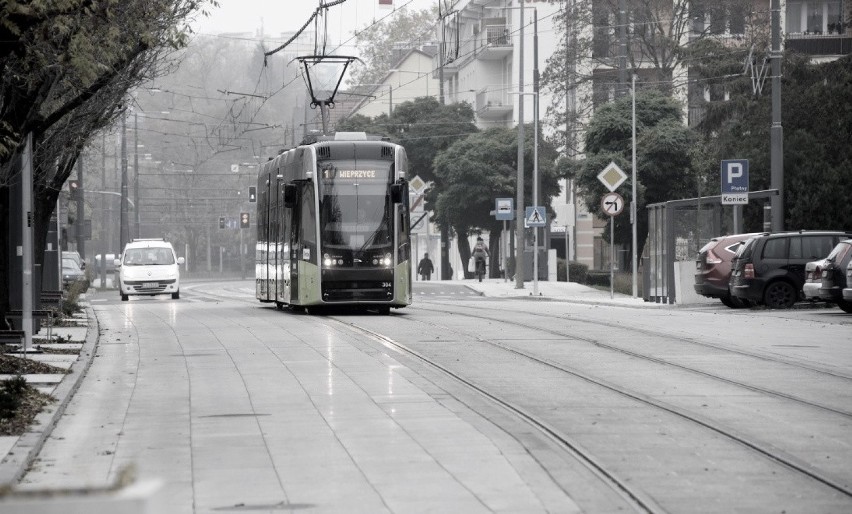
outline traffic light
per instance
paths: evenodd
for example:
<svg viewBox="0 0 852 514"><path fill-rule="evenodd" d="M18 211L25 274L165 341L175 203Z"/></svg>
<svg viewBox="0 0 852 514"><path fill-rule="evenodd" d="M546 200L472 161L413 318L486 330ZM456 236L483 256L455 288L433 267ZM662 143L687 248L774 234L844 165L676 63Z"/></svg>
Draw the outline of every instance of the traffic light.
<svg viewBox="0 0 852 514"><path fill-rule="evenodd" d="M225 229L225 217L219 217L219 229Z"/></svg>
<svg viewBox="0 0 852 514"><path fill-rule="evenodd" d="M248 200L251 204L256 202L256 186L250 186L248 190Z"/></svg>
<svg viewBox="0 0 852 514"><path fill-rule="evenodd" d="M250 226L250 217L249 213L243 211L240 215L240 228L249 228Z"/></svg>
<svg viewBox="0 0 852 514"><path fill-rule="evenodd" d="M78 200L80 197L79 180L73 179L75 180L68 180L70 195L70 200Z"/></svg>

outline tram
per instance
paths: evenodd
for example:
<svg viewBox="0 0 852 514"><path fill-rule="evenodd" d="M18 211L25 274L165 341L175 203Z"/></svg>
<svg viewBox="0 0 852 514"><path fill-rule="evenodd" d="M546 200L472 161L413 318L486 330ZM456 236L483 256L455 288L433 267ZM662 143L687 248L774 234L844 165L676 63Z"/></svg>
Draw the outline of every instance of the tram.
<svg viewBox="0 0 852 514"><path fill-rule="evenodd" d="M356 306L376 309L385 314L392 308L403 308L412 302L412 264L407 176L408 160L403 147L363 133L339 133L332 137L322 136L279 154L262 165L258 175L257 199L256 296L260 302L275 302L279 308L286 306L296 310L312 309L323 306Z"/></svg>

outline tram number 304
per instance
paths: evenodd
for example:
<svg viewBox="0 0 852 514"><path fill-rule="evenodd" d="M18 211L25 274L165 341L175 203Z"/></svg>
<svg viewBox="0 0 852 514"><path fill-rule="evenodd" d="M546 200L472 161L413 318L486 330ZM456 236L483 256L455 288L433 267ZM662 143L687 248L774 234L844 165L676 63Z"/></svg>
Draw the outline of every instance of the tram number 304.
<svg viewBox="0 0 852 514"><path fill-rule="evenodd" d="M382 287L386 288L390 288L392 285L392 283L388 282L383 282L382 285Z"/></svg>

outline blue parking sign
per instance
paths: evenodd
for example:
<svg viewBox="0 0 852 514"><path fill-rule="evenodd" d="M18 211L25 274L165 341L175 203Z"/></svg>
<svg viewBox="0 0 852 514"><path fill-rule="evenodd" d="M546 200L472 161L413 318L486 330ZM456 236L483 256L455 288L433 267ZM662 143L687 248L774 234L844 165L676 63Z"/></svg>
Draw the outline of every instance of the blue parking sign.
<svg viewBox="0 0 852 514"><path fill-rule="evenodd" d="M749 161L744 159L721 160L721 192L722 204L748 204L749 182Z"/></svg>

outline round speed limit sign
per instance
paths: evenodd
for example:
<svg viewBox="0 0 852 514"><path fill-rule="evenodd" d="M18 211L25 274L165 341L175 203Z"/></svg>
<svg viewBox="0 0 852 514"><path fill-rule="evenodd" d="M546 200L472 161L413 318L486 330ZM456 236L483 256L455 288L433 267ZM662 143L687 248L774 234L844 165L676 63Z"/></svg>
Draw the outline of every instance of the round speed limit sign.
<svg viewBox="0 0 852 514"><path fill-rule="evenodd" d="M609 216L615 216L621 213L624 207L624 199L617 193L612 192L606 194L602 197L601 204L602 211Z"/></svg>

